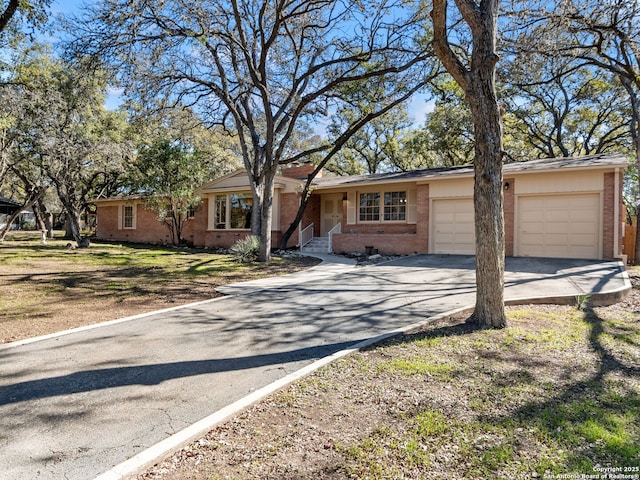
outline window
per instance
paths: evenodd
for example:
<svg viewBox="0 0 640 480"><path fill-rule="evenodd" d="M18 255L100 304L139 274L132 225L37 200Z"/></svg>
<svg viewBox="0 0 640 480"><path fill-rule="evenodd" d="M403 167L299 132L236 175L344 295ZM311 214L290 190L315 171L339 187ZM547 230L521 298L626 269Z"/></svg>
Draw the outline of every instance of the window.
<svg viewBox="0 0 640 480"><path fill-rule="evenodd" d="M230 223L229 228L236 229L247 229L251 228L251 220L253 199L251 194L229 194L230 214Z"/></svg>
<svg viewBox="0 0 640 480"><path fill-rule="evenodd" d="M227 195L216 195L215 200L215 229L226 229L226 215Z"/></svg>
<svg viewBox="0 0 640 480"><path fill-rule="evenodd" d="M253 203L253 199L251 194L242 194L215 195L215 215L214 219L215 225L215 229L250 229Z"/></svg>
<svg viewBox="0 0 640 480"><path fill-rule="evenodd" d="M125 205L123 208L123 228L128 229L133 229L134 227L134 207L129 205Z"/></svg>
<svg viewBox="0 0 640 480"><path fill-rule="evenodd" d="M407 196L406 192L403 191L399 192L385 192L384 197L384 221L402 221L406 220L406 212Z"/></svg>
<svg viewBox="0 0 640 480"><path fill-rule="evenodd" d="M360 193L359 214L359 222L403 222L407 221L407 191L396 191L393 192Z"/></svg>
<svg viewBox="0 0 640 480"><path fill-rule="evenodd" d="M379 221L380 203L380 193L360 193L360 204L359 217L360 221Z"/></svg>

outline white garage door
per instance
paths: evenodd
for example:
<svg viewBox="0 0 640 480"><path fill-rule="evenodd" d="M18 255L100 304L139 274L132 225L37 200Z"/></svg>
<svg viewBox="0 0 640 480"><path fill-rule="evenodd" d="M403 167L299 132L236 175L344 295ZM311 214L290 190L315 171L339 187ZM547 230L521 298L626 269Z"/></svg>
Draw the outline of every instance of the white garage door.
<svg viewBox="0 0 640 480"><path fill-rule="evenodd" d="M441 254L475 254L474 208L472 199L439 199L432 202L432 236L433 240L432 247L432 253Z"/></svg>
<svg viewBox="0 0 640 480"><path fill-rule="evenodd" d="M582 194L578 195L544 196L518 197L518 249L516 254L520 256L579 258L596 259L600 257L599 252L600 199L598 194Z"/></svg>

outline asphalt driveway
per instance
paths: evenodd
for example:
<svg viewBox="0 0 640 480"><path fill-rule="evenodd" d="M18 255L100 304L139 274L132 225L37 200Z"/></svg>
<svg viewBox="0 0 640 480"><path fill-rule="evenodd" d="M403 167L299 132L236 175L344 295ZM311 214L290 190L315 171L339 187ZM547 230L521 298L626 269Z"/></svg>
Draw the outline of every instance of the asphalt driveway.
<svg viewBox="0 0 640 480"><path fill-rule="evenodd" d="M474 305L474 257L421 255L362 269L338 264L321 266L306 274L257 283L242 284L225 289L230 296L24 344L0 346L0 478L9 480L50 479L91 479L182 429L260 388L323 357L352 346L362 340L421 321L436 314ZM583 293L601 295L603 299L618 296L629 284L617 262L602 262L508 259L506 298L518 299L549 296L571 298Z"/></svg>

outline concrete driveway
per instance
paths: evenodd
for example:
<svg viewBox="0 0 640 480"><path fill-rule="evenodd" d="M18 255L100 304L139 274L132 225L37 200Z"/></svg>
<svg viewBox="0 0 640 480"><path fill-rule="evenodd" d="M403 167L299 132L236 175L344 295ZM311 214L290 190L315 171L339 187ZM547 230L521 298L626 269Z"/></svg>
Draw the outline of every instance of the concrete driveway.
<svg viewBox="0 0 640 480"><path fill-rule="evenodd" d="M222 408L320 358L342 350L368 338L422 321L433 315L474 305L474 257L421 255L361 269L339 263L324 264L305 274L224 288L231 296L106 324L37 341L0 346L0 478L9 480L50 479L91 479ZM551 296L575 301L574 296L585 293L611 300L631 286L618 262L602 262L508 259L506 298L518 299Z"/></svg>

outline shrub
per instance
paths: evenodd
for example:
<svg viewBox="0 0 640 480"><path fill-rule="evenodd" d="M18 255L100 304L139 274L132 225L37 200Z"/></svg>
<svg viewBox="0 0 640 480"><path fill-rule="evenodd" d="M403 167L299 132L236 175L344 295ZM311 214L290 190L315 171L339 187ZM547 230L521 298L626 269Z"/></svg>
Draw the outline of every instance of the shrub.
<svg viewBox="0 0 640 480"><path fill-rule="evenodd" d="M259 255L260 243L260 238L257 236L249 236L237 242L231 247L230 251L235 261L245 263L256 261Z"/></svg>

